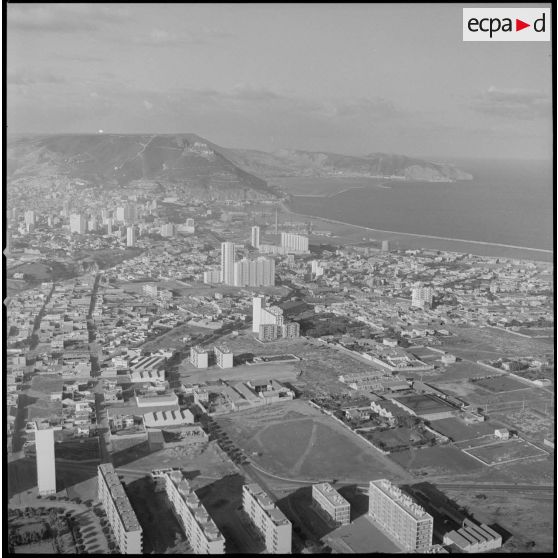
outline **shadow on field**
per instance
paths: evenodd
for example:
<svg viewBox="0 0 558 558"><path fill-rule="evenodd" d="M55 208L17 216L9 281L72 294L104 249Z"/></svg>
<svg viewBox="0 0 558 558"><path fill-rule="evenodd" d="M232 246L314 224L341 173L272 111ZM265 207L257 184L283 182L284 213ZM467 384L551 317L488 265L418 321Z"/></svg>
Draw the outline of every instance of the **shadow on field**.
<svg viewBox="0 0 558 558"><path fill-rule="evenodd" d="M156 451L150 449L148 441L146 440L117 452L112 455L112 462L115 468L124 466L129 463L147 456Z"/></svg>
<svg viewBox="0 0 558 558"><path fill-rule="evenodd" d="M369 508L369 500L368 493L360 490L356 484L342 487L339 490L340 495L348 501L351 507L351 522L366 514Z"/></svg>
<svg viewBox="0 0 558 558"><path fill-rule="evenodd" d="M434 538L441 542L445 533L461 528L465 519L469 519L477 523L482 523L475 519L473 514L471 514L467 508L461 507L442 492L434 485L428 482L422 482L411 485L402 485L401 489L405 492L413 497L434 519ZM502 536L503 543L511 537L511 534L504 529L496 525L489 526ZM484 494L479 494L480 497L486 498Z"/></svg>
<svg viewBox="0 0 558 558"><path fill-rule="evenodd" d="M175 547L186 539L182 528L172 509L165 492L155 492L153 480L149 477L145 477L126 484L125 490L143 531L143 553L148 554L152 552L163 553Z"/></svg>
<svg viewBox="0 0 558 558"><path fill-rule="evenodd" d="M15 495L30 489L37 485L37 479L35 459L21 458L7 464L7 471L8 499Z"/></svg>
<svg viewBox="0 0 558 558"><path fill-rule="evenodd" d="M237 366L245 364L252 361L254 357L254 353L244 353L237 355L233 356L234 365Z"/></svg>
<svg viewBox="0 0 558 558"><path fill-rule="evenodd" d="M498 533L502 538L502 544L504 544L514 535L508 531L504 528L497 524L490 524L489 527Z"/></svg>
<svg viewBox="0 0 558 558"><path fill-rule="evenodd" d="M231 474L198 489L196 493L226 540L225 547L226 553L260 553L265 550L265 545L260 535L250 522L247 515L242 510L242 487L245 482L243 477L239 473Z"/></svg>
<svg viewBox="0 0 558 558"><path fill-rule="evenodd" d="M303 548L315 545L320 545L320 539L337 528L338 526L326 516L326 515L312 500L312 486L306 486L298 489L284 498L278 501L277 505L293 525L293 538L295 534L299 538Z"/></svg>

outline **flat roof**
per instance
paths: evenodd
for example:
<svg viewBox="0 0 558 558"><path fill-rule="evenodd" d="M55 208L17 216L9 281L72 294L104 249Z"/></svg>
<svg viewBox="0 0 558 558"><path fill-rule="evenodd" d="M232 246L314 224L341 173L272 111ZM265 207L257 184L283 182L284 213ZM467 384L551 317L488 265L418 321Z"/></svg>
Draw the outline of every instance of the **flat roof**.
<svg viewBox="0 0 558 558"><path fill-rule="evenodd" d="M207 539L212 541L225 539L224 537L194 491L191 487L188 481L181 471L177 470L163 473L169 477L174 485L181 493L182 498Z"/></svg>
<svg viewBox="0 0 558 558"><path fill-rule="evenodd" d="M312 488L314 489L324 496L329 502L335 506L350 506L349 502L338 493L337 490L332 487L330 483L324 482L325 483L314 484Z"/></svg>
<svg viewBox="0 0 558 558"><path fill-rule="evenodd" d="M275 504L274 500L269 495L261 486L255 483L251 483L243 486L243 489L249 491L256 499L265 512L272 520L275 525L291 524L290 522L279 508Z"/></svg>
<svg viewBox="0 0 558 558"><path fill-rule="evenodd" d="M426 512L423 507L419 505L416 501L396 486L386 479L378 479L380 480L370 481L370 487L374 486L387 496L401 508L411 515L417 520L426 519L428 518L433 519L431 515Z"/></svg>
<svg viewBox="0 0 558 558"><path fill-rule="evenodd" d="M128 532L142 530L138 520L118 476L110 462L97 466L102 475L109 489L113 501L120 517L125 530Z"/></svg>

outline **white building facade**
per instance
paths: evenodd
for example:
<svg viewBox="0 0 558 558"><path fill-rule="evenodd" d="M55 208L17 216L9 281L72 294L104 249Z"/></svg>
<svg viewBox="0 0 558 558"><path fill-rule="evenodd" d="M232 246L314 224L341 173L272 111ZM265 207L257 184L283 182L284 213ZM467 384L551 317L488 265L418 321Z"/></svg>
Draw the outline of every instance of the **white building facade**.
<svg viewBox="0 0 558 558"><path fill-rule="evenodd" d="M282 512L277 507L270 497L259 485L252 483L243 486L243 509L247 514L251 521L264 537L267 551L273 554L290 554L292 545L292 525Z"/></svg>

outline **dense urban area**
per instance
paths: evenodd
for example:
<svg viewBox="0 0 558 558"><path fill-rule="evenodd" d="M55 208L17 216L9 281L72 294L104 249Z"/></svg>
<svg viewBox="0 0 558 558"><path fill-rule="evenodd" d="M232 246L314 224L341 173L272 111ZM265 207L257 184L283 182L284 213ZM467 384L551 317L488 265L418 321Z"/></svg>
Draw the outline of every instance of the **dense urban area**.
<svg viewBox="0 0 558 558"><path fill-rule="evenodd" d="M7 360L8 544L11 552L57 553L191 553L542 552L552 550L555 409L553 275L552 263L407 247L403 244L290 213L282 196L201 196L181 188L137 180L122 188L103 188L84 179L32 177L11 181L7 209ZM213 153L207 145L196 142L192 148L202 156Z"/></svg>

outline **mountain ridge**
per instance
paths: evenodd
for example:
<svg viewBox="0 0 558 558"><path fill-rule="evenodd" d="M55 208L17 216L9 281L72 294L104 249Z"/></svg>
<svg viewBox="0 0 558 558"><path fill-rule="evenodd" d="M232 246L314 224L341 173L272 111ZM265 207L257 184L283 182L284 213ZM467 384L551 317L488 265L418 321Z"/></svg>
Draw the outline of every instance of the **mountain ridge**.
<svg viewBox="0 0 558 558"><path fill-rule="evenodd" d="M292 176L313 177L360 177L391 178L412 181L449 182L472 179L471 175L445 163L435 163L397 154L373 153L363 156L342 155L329 152L283 149L270 153L265 151L222 147L194 133L172 134L27 134L7 136L7 176L11 180L28 176L50 176L63 175L97 184L125 188L139 181L156 184L164 183L205 199L249 199L281 197L282 193L267 184L267 179Z"/></svg>

